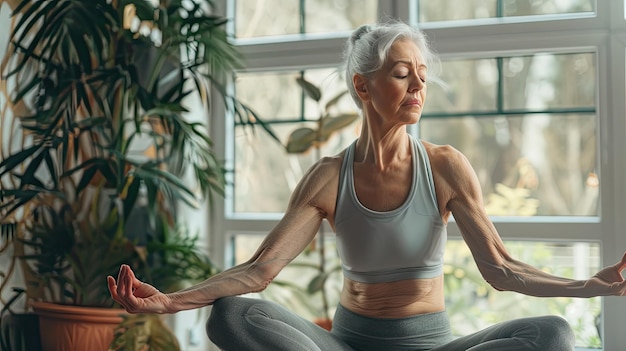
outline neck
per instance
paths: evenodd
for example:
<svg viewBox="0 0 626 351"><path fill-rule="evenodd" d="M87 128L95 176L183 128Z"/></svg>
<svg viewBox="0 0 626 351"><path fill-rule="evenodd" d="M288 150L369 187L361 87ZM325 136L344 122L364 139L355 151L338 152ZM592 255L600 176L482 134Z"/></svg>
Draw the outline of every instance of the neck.
<svg viewBox="0 0 626 351"><path fill-rule="evenodd" d="M355 155L355 162L369 163L374 164L377 169L384 170L398 162L405 162L407 157L411 157L411 147L407 133L406 125L396 125L386 128L381 125L372 126L367 117L364 117L362 129L356 146Z"/></svg>

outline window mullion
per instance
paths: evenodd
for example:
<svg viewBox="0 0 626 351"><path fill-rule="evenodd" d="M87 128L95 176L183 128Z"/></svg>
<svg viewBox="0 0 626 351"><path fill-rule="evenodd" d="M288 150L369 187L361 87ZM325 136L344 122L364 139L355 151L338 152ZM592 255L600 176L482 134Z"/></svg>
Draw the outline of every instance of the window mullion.
<svg viewBox="0 0 626 351"><path fill-rule="evenodd" d="M502 57L496 57L497 73L498 80L497 85L497 94L496 98L497 108L497 112L502 114L504 110L504 86L503 65L503 61L504 61ZM499 0L498 3L499 4L502 2Z"/></svg>
<svg viewBox="0 0 626 351"><path fill-rule="evenodd" d="M306 0L300 0L299 3L299 18L300 16L299 22L299 26L300 26L299 30L301 34L307 33L306 32L306 18L305 14L306 4Z"/></svg>

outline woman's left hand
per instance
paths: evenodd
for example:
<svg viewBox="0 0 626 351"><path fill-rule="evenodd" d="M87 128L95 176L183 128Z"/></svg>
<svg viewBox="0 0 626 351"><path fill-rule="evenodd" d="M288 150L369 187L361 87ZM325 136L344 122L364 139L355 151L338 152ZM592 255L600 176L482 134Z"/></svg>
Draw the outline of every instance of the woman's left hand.
<svg viewBox="0 0 626 351"><path fill-rule="evenodd" d="M615 264L606 267L596 274L586 282L585 287L587 289L592 289L593 295L608 296L626 296L626 281L621 274L626 268L626 252L621 260Z"/></svg>

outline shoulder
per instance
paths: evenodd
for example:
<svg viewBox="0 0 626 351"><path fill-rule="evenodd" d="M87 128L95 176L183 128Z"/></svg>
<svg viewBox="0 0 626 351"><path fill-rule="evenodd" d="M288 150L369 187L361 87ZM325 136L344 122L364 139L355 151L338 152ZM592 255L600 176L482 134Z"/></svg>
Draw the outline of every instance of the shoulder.
<svg viewBox="0 0 626 351"><path fill-rule="evenodd" d="M304 175L301 183L304 183L308 185L323 185L327 182L333 179L337 179L339 175L343 161L343 158L345 151L343 151L336 155L323 157L313 164Z"/></svg>
<svg viewBox="0 0 626 351"><path fill-rule="evenodd" d="M324 157L313 164L308 170L298 184L292 195L290 202L290 207L311 206L318 208L324 214L334 213L334 207L336 200L339 175L343 161L344 151L336 155Z"/></svg>
<svg viewBox="0 0 626 351"><path fill-rule="evenodd" d="M435 183L438 193L442 194L445 203L458 198L473 199L478 199L482 192L475 172L466 156L461 152L455 148L449 145L438 145L422 141L429 158Z"/></svg>
<svg viewBox="0 0 626 351"><path fill-rule="evenodd" d="M433 171L442 172L445 174L459 175L458 172L467 171L467 167L472 168L466 156L454 147L449 145L439 145L424 141L421 141L428 155Z"/></svg>

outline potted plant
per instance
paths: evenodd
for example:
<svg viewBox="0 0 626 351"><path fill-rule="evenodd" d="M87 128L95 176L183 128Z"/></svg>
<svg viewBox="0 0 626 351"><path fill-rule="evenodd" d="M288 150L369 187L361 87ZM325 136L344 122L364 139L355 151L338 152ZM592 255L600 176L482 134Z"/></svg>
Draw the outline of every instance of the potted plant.
<svg viewBox="0 0 626 351"><path fill-rule="evenodd" d="M89 0L32 1L22 0L13 11L17 18L10 39L10 59L2 71L3 79L9 82L13 115L4 112L0 117L1 125L11 126L7 143L3 145L0 167L0 234L12 245L14 264L21 264L28 299L41 310L43 302L77 306L113 308L104 277L115 273L121 262L137 266L139 276L164 290L172 287L171 281L163 282L159 278L194 279L204 278L216 269L195 247L197 237L186 235L176 218L180 201L195 207L205 196L222 193L224 182L222 165L214 156L204 122L188 121L189 101L193 96L201 101L206 116L212 91L223 92L218 83L222 76L241 63L236 51L230 44L223 29L224 19L211 14L212 1L208 0ZM252 111L222 93L225 102L243 119ZM107 338L114 333L108 326Z"/></svg>

